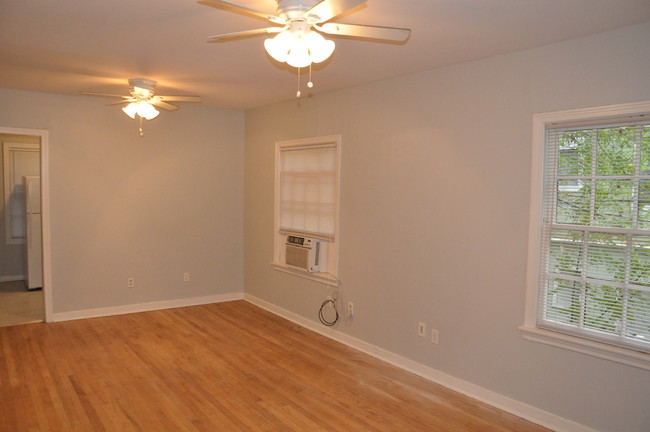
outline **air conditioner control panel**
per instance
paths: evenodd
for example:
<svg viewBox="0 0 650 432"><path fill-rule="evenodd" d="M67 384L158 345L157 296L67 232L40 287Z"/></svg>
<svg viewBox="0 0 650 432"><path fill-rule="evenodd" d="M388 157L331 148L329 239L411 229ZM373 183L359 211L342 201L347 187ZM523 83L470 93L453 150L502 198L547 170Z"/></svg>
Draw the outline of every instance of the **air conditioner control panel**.
<svg viewBox="0 0 650 432"><path fill-rule="evenodd" d="M310 238L289 235L287 238L286 243L288 244L306 247L311 249L312 245L312 239Z"/></svg>

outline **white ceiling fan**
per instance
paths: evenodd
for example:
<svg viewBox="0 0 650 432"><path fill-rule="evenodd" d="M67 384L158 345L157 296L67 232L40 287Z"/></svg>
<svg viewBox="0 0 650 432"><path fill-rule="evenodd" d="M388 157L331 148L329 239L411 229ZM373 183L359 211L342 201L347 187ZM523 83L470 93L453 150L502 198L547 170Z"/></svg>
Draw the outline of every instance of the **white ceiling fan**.
<svg viewBox="0 0 650 432"><path fill-rule="evenodd" d="M156 81L143 78L128 79L130 90L130 95L121 95L82 91L80 93L83 95L116 98L120 98L121 100L107 105L112 105L129 104L121 109L134 120L136 115L140 118L140 136L143 136L142 127L142 119L150 120L158 116L159 112L155 107L170 111L178 110L179 107L168 102L182 102L199 103L203 100L198 96L190 95L178 95L168 96L155 94Z"/></svg>
<svg viewBox="0 0 650 432"><path fill-rule="evenodd" d="M364 3L368 0L277 0L277 11L276 15L226 0L199 0L199 4L233 11L265 19L277 26L223 34L209 37L207 42L223 42L244 37L278 33L275 37L265 40L264 44L268 53L279 62L284 62L298 69L309 66L313 63L319 63L327 59L334 50L334 42L323 38L320 32L325 34L403 43L410 37L411 30L404 28L335 23L329 21ZM311 79L307 86L312 86Z"/></svg>

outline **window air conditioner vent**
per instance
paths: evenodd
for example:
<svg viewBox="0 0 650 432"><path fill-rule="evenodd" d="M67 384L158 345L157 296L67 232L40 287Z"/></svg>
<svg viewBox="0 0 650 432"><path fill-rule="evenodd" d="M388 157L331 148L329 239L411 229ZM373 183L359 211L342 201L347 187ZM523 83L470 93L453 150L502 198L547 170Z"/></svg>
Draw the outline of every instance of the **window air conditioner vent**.
<svg viewBox="0 0 650 432"><path fill-rule="evenodd" d="M304 237L288 235L285 245L285 263L290 266L298 268L310 272L318 272L320 263L320 240Z"/></svg>

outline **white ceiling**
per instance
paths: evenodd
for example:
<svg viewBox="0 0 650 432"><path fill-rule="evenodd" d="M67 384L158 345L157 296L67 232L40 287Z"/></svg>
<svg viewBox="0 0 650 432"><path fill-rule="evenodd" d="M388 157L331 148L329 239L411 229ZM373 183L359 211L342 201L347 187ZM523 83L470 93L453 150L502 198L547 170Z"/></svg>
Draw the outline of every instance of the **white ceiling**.
<svg viewBox="0 0 650 432"><path fill-rule="evenodd" d="M160 94L196 94L202 96L204 105L244 110L294 98L298 83L295 71L272 60L263 49L264 35L223 43L205 43L206 37L217 34L266 27L264 20L201 5L191 0L0 0L0 87L76 95L80 90L128 94L127 78L143 77L157 80ZM412 36L406 44L400 45L331 37L337 44L332 58L314 69L312 94L335 89L562 41L650 20L650 0L369 0L367 5L334 20L339 22L412 28ZM274 0L238 0L240 4L274 13L276 6Z"/></svg>

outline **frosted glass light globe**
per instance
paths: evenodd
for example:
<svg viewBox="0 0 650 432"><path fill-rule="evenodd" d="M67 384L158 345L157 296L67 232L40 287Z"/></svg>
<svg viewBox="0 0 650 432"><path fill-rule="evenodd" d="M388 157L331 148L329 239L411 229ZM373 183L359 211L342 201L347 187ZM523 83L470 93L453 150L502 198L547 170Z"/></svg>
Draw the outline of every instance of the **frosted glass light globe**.
<svg viewBox="0 0 650 432"><path fill-rule="evenodd" d="M122 108L123 112L129 116L130 118L134 119L137 112L138 108L136 103L131 102L127 107Z"/></svg>
<svg viewBox="0 0 650 432"><path fill-rule="evenodd" d="M265 48L269 55L279 62L285 62L289 53L294 38L291 32L287 31L283 31L274 37L275 38L266 39L264 43Z"/></svg>
<svg viewBox="0 0 650 432"><path fill-rule="evenodd" d="M155 109L152 105L144 101L140 101L142 102L138 102L138 110L137 112L139 116L144 118L147 120L151 120L159 115L159 111Z"/></svg>
<svg viewBox="0 0 650 432"><path fill-rule="evenodd" d="M303 38L300 40L295 40L293 45L286 60L289 65L298 68L307 67L311 63L311 59L308 47Z"/></svg>
<svg viewBox="0 0 650 432"><path fill-rule="evenodd" d="M333 52L335 47L335 43L333 41L324 39L323 36L316 32L310 31L306 37L306 41L309 48L310 56L312 61L316 63L320 63L330 57Z"/></svg>

